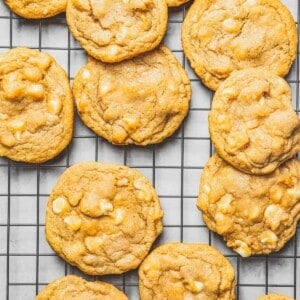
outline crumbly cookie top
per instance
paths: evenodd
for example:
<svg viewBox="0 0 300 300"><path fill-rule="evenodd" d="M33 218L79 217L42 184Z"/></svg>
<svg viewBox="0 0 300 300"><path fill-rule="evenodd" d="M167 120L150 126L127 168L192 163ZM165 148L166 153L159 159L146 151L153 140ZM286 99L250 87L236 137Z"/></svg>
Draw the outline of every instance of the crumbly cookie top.
<svg viewBox="0 0 300 300"><path fill-rule="evenodd" d="M300 121L292 106L291 99L291 91L289 86L285 80L262 69L247 69L236 72L225 81L216 92L212 104L212 109L209 115L209 128L212 140L217 150L221 157L237 168L247 173L260 174L264 174L272 172L282 163L296 154L300 149Z"/></svg>
<svg viewBox="0 0 300 300"><path fill-rule="evenodd" d="M25 18L34 19L46 18L51 17L60 13L65 12L67 4L67 0L3 0L9 6L12 11L21 16Z"/></svg>
<svg viewBox="0 0 300 300"><path fill-rule="evenodd" d="M201 176L200 189L197 205L202 212L204 221L210 229L222 235L227 242L227 245L244 257L254 254L266 254L280 250L289 239L294 235L298 219L300 218L300 162L296 159L289 160L272 173L264 176L258 176L245 174L232 167L216 154L210 158Z"/></svg>
<svg viewBox="0 0 300 300"><path fill-rule="evenodd" d="M253 67L263 67L278 75L283 76L287 74L292 63L296 59L297 45L297 29L292 16L286 7L278 0L196 0L188 12L187 16L183 23L182 36L183 48L193 67L204 83L211 89L216 90L220 83L226 79L233 71Z"/></svg>
<svg viewBox="0 0 300 300"><path fill-rule="evenodd" d="M128 300L127 296L115 287L113 285L103 282L97 281L93 282L89 282L77 276L69 275L62 278L56 280L47 285L41 292L37 295L36 300L68 300L66 299L78 300Z"/></svg>
<svg viewBox="0 0 300 300"><path fill-rule="evenodd" d="M167 47L160 48L136 58L115 64L105 64L90 58L88 64L80 70L74 80L73 91L79 113L85 124L101 136L115 144L132 144L145 145L159 142L174 133L188 112L191 90L189 79L185 71Z"/></svg>
<svg viewBox="0 0 300 300"><path fill-rule="evenodd" d="M156 192L147 179L137 171L124 166L111 165L91 162L92 163L79 163L69 168L62 174L52 192L48 201L46 220L46 237L53 249L66 260L86 273L95 275L108 274L118 274L136 268L147 254L153 242L162 230L161 220L163 215Z"/></svg>
<svg viewBox="0 0 300 300"><path fill-rule="evenodd" d="M117 62L130 58L147 51L154 49L161 41L166 31L168 14L167 6L165 1L157 0L104 0L100 1L96 0L69 0L67 8L67 21L71 31L76 39L80 42L85 50L92 56L97 59L110 63Z"/></svg>
<svg viewBox="0 0 300 300"><path fill-rule="evenodd" d="M216 300L235 299L234 293L235 281L234 269L229 262L221 253L211 246L200 244L169 243L155 249L144 261L139 269L139 287L141 300L160 299L207 299Z"/></svg>
<svg viewBox="0 0 300 300"><path fill-rule="evenodd" d="M47 54L25 48L16 48L0 56L0 99L1 103L0 110L0 155L8 157L15 160L30 162L42 162L54 157L66 147L72 137L73 123L73 104L71 92L68 79L64 71L55 61L52 57Z"/></svg>

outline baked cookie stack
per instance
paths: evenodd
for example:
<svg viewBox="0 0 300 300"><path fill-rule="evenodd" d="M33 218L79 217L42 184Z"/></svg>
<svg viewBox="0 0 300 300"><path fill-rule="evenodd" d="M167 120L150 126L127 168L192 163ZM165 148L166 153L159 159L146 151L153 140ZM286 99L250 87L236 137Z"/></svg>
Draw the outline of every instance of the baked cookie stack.
<svg viewBox="0 0 300 300"><path fill-rule="evenodd" d="M222 235L230 247L244 257L254 254L266 254L280 250L289 239L294 235L300 215L300 163L294 156L300 149L300 121L292 106L291 99L291 90L287 82L280 77L287 74L296 56L297 48L297 32L293 18L281 1L244 0L240 1L214 1L196 0L189 11L182 27L182 41L184 50L193 67L205 85L216 91L209 115L209 129L212 141L217 153L209 161L205 167L201 178L200 189L197 205L203 214L203 218L209 229Z"/></svg>

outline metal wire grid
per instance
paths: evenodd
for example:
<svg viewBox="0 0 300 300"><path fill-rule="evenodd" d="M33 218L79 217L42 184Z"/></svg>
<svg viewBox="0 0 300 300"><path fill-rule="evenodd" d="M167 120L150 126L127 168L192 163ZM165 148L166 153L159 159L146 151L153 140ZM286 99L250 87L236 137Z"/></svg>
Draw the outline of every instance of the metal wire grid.
<svg viewBox="0 0 300 300"><path fill-rule="evenodd" d="M47 198L57 178L64 170L75 162L88 160L105 161L120 163L139 169L152 181L158 192L165 212L163 233L155 245L169 241L202 242L215 246L232 262L236 269L237 291L237 299L247 300L255 299L259 295L270 292L281 292L300 300L300 232L281 252L268 256L256 256L246 259L241 258L226 247L221 238L207 230L195 205L198 188L199 175L207 159L213 152L207 129L207 116L213 95L203 87L187 63L180 44L180 27L188 5L182 8L170 10L169 30L165 42L180 60L190 75L193 91L190 113L178 132L162 144L145 148L131 147L114 147L92 133L77 118L73 142L58 158L47 163L39 165L16 163L6 159L0 158L0 299L22 300L33 299L36 293L51 280L73 272L91 280L98 279L113 283L125 292L132 299L138 299L138 280L136 271L116 276L104 276L100 278L87 276L60 260L47 245L44 235L44 215ZM68 32L63 14L48 20L31 21L25 20L13 14L0 1L0 53L17 46L26 46L49 52L64 66L71 80L79 67L84 64L84 53ZM293 101L295 108L299 113L299 56L288 78L293 90ZM300 6L297 0L285 0L284 2L293 12L298 25L300 18Z"/></svg>

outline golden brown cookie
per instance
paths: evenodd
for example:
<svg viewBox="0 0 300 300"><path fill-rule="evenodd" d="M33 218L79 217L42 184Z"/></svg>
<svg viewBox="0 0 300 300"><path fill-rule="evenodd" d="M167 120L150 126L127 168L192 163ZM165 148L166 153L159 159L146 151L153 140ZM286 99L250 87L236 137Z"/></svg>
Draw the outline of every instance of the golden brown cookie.
<svg viewBox="0 0 300 300"><path fill-rule="evenodd" d="M162 47L131 60L113 64L108 64L89 58L88 64L80 70L74 79L73 92L79 114L85 124L96 133L114 144L129 144L146 145L160 142L175 132L188 112L191 93L190 83L186 72L168 48Z"/></svg>
<svg viewBox="0 0 300 300"><path fill-rule="evenodd" d="M148 180L136 170L123 166L92 162L77 164L67 169L60 177L49 198L46 213L46 238L53 249L64 259L84 272L92 275L119 274L136 268L148 253L152 244L162 230L162 224L161 220L163 215L156 192Z"/></svg>
<svg viewBox="0 0 300 300"><path fill-rule="evenodd" d="M163 38L167 28L168 8L165 1L157 0L104 0L100 1L96 0L68 0L67 10L66 14L69 27L74 37L80 42L82 46L91 56L104 62L113 63L134 57L140 54L151 50L158 46Z"/></svg>
<svg viewBox="0 0 300 300"><path fill-rule="evenodd" d="M277 294L268 294L270 295L266 295L258 298L257 300L293 300L293 298L283 295Z"/></svg>
<svg viewBox="0 0 300 300"><path fill-rule="evenodd" d="M182 30L182 43L184 51L190 61L193 68L204 84L212 90L216 90L220 83L226 79L233 71L253 67L262 67L280 76L286 75L296 57L297 49L297 29L291 14L280 0L197 0L191 7L183 23Z"/></svg>
<svg viewBox="0 0 300 300"><path fill-rule="evenodd" d="M141 300L163 300L201 299L220 300L228 300L235 299L235 279L234 270L231 264L221 253L211 246L200 244L170 243L161 246L152 251L148 257L144 260L139 269L139 288Z"/></svg>
<svg viewBox="0 0 300 300"><path fill-rule="evenodd" d="M47 285L36 297L35 300L66 300L70 299L85 300L128 300L127 296L122 292L112 285L104 282L97 281L89 282L80 277L72 275L69 275L62 278L56 280Z"/></svg>
<svg viewBox="0 0 300 300"><path fill-rule="evenodd" d="M69 82L65 72L50 55L35 50L24 48L15 48L0 56L0 156L4 156L13 160L34 163L40 163L52 159L65 149L71 140L73 129L73 102Z"/></svg>
<svg viewBox="0 0 300 300"><path fill-rule="evenodd" d="M254 174L266 174L272 172L281 164L285 161L293 157L300 149L300 120L292 107L291 98L291 91L287 82L280 77L262 69L246 69L234 73L223 83L216 92L212 104L212 109L209 115L209 128L212 140L220 156L235 167L244 172Z"/></svg>
<svg viewBox="0 0 300 300"><path fill-rule="evenodd" d="M46 18L54 16L58 14L66 11L67 0L3 0L9 7L13 12L25 18L31 19L35 19Z"/></svg>
<svg viewBox="0 0 300 300"><path fill-rule="evenodd" d="M169 8L170 7L176 7L184 4L188 2L190 0L166 0L166 2Z"/></svg>
<svg viewBox="0 0 300 300"><path fill-rule="evenodd" d="M198 208L202 211L203 218L209 229L223 236L227 243L227 245L244 257L254 254L270 254L268 253L279 251L285 244L295 233L297 222L300 217L300 162L296 159L289 160L272 173L268 175L261 176L249 175L241 172L229 165L216 154L209 159L202 174L200 184L200 191L197 203Z"/></svg>

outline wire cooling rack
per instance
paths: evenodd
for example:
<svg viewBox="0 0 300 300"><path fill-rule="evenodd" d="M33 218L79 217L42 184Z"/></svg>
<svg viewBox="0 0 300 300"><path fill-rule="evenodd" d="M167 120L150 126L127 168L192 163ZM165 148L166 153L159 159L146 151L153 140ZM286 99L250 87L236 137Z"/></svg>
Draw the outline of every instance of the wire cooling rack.
<svg viewBox="0 0 300 300"><path fill-rule="evenodd" d="M59 175L69 166L80 161L93 160L125 164L138 169L152 181L158 191L165 214L164 219L164 230L156 245L170 241L178 241L208 243L219 249L233 264L236 270L237 290L237 299L251 300L262 294L273 292L283 293L300 300L300 232L278 253L268 256L259 256L243 259L227 248L221 238L207 230L198 211L195 206L199 179L203 167L213 151L208 132L207 118L212 97L212 93L202 86L199 80L190 68L182 51L180 40L180 28L188 6L171 9L168 32L164 42L176 55L188 72L192 85L193 93L189 115L177 133L162 144L144 148L134 147L119 147L113 146L96 136L83 125L77 117L73 141L66 151L50 162L38 165L20 164L0 157L0 300L32 300L38 291L49 282L66 274L74 273L91 280L98 279L107 281L119 287L132 299L138 299L138 279L136 271L117 276L89 277L64 262L54 254L45 239L44 230L45 208L48 196ZM51 53L65 69L72 80L76 72L85 62L85 53L68 32L64 15L45 20L25 20L11 13L0 0L0 53L18 46L26 46ZM299 53L298 58L287 78L293 90L293 103L295 108L299 113ZM284 0L298 24L300 19L300 5L298 0Z"/></svg>

